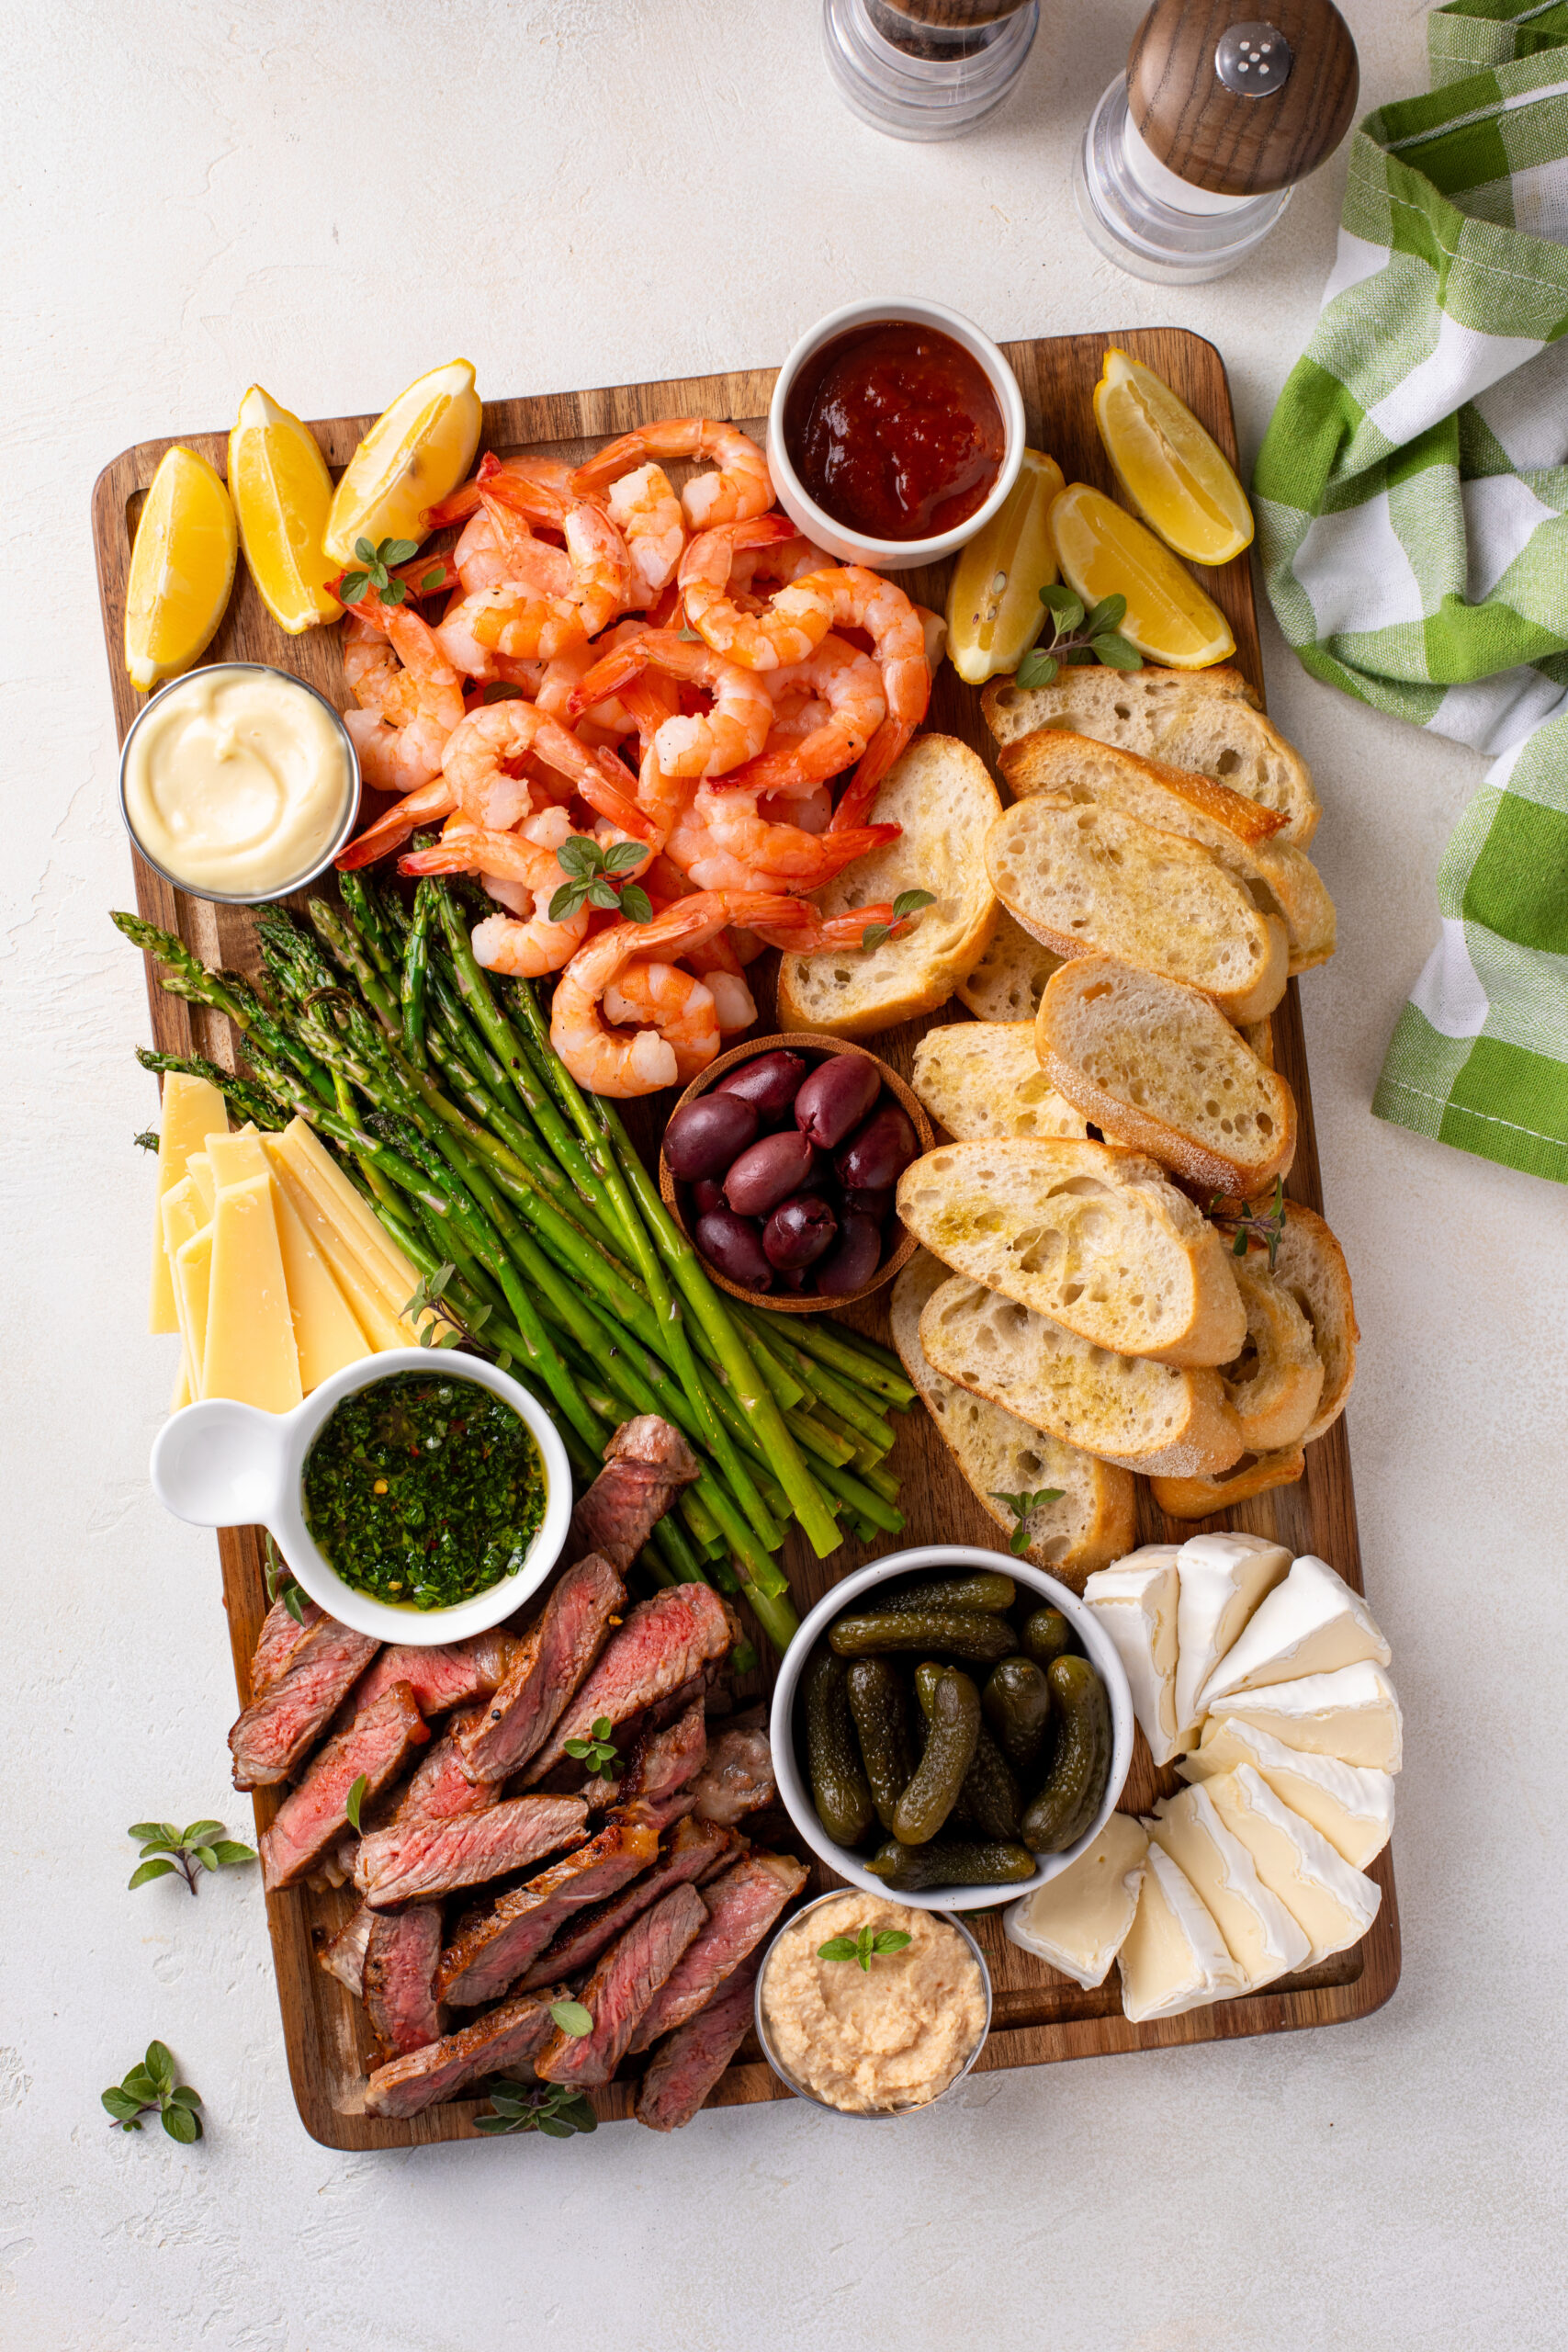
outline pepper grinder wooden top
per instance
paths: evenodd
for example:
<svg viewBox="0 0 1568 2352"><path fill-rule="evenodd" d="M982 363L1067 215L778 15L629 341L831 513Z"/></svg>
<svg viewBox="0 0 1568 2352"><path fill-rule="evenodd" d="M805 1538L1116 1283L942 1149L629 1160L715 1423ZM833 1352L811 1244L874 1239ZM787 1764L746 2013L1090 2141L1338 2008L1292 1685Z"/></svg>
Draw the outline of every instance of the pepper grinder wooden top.
<svg viewBox="0 0 1568 2352"><path fill-rule="evenodd" d="M1268 17L1243 16L1249 0L1157 0L1133 40L1126 71L1131 120L1155 156L1180 179L1214 193L1245 197L1277 190L1305 177L1329 156L1349 128L1359 92L1358 57L1349 31L1331 0L1252 0Z"/></svg>

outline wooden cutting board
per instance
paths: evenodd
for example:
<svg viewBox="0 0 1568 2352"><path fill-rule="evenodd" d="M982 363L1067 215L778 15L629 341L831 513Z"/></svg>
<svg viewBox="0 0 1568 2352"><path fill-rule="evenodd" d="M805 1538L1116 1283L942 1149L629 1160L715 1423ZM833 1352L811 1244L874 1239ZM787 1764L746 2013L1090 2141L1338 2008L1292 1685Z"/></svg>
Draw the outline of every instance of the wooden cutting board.
<svg viewBox="0 0 1568 2352"><path fill-rule="evenodd" d="M1384 1896L1373 1931L1354 1950L1258 1995L1137 2027L1123 2018L1115 1971L1103 1987L1086 1992L1006 1941L995 1914L969 1915L994 1972L996 2021L979 2066L993 2069L1331 2024L1366 2016L1387 2000L1399 1980L1400 1943L1391 1858L1386 1849L1371 1869ZM378 2121L359 2110L369 2041L359 2005L317 1964L316 1952L350 1911L349 1896L299 1889L268 1897L267 1907L291 2078L303 2123L317 2141L344 2149L389 2148L472 2136L473 2101L442 2106L404 2122ZM1022 388L1031 444L1054 453L1068 481L1086 480L1116 493L1093 426L1090 398L1107 344L1114 341L1164 376L1235 460L1236 438L1224 367L1215 347L1181 329L1026 341L1005 347ZM604 438L660 416L696 413L737 421L760 439L775 371L750 372L515 400L486 406L483 446L506 456L527 448L579 461ZM902 1480L903 1536L866 1547L851 1541L822 1563L795 1532L783 1555L801 1614L844 1573L898 1546L945 1541L998 1547L998 1531L960 1477L922 1408L903 1418L888 1465ZM1224 1522L1325 1557L1359 1589L1361 1573L1345 1419L1309 1451L1302 1483L1236 1508ZM121 741L141 703L123 669L122 631L130 547L142 497L169 439L130 447L105 469L93 493L93 527L117 724ZM292 670L346 707L336 630L288 639L271 619L242 562L232 601L208 658L257 660ZM175 891L132 854L140 911L179 934L208 963L258 972L250 915ZM265 1604L257 1531L220 1533L223 1589L241 1702L249 1699L248 1665ZM1300 1139L1289 1195L1323 1208L1297 989L1293 980L1275 1019L1277 1058L1300 1103ZM161 1049L234 1062L226 1022L163 993L148 971L153 1039ZM1236 663L1261 695L1263 683L1249 566L1244 557L1205 578L1236 636ZM963 736L994 766L977 695L945 663L937 676L928 727ZM750 2038L712 2097L718 2105L787 2098ZM1122 1808L1138 1813L1179 1784L1170 1769L1156 1773L1140 1733ZM878 1050L907 1076L917 1039L930 1026L966 1015L956 1000L941 1012L877 1038ZM371 417L318 421L312 427L334 471L343 469ZM632 1105L634 1132L651 1166L672 1096ZM1140 1480L1140 1541L1179 1539L1193 1529L1165 1522ZM945 568L902 576L915 598L941 610L945 601ZM886 1341L885 1306L874 1298L846 1317ZM615 2085L596 2100L604 2119L630 2114L628 2089ZM186 442L224 470L225 436L188 435ZM277 1798L264 1790L254 1799L258 1832L272 1819ZM771 977L761 996L763 1029L772 1028ZM222 1725L212 1724L209 1762L222 1758Z"/></svg>

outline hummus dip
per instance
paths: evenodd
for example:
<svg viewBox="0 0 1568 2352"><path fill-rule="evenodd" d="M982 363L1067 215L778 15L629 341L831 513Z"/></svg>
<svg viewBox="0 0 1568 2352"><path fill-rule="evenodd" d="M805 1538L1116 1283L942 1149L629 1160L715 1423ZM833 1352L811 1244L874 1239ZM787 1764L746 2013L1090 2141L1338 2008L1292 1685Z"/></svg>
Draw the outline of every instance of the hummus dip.
<svg viewBox="0 0 1568 2352"><path fill-rule="evenodd" d="M768 1959L761 1986L762 2017L784 2072L825 2103L852 2113L874 2113L922 2105L940 2096L964 2066L986 2030L986 1998L980 1970L967 1943L953 1928L931 1913L855 1892L845 1892L800 1916L778 1936ZM874 1957L867 1973L855 1962L829 1962L818 1957L819 1946L841 1935L855 1939L863 1928L904 1930L911 1941L897 1953Z"/></svg>

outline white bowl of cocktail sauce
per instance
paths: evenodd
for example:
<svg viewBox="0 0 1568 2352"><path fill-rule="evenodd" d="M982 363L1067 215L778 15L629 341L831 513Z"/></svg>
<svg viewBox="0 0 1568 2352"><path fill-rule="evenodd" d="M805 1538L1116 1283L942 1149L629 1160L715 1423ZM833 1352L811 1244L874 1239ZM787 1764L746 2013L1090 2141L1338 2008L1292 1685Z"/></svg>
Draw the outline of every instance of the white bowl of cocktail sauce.
<svg viewBox="0 0 1568 2352"><path fill-rule="evenodd" d="M124 820L140 854L164 878L193 896L226 903L261 904L308 885L328 868L352 831L361 794L357 755L341 716L327 699L300 678L262 663L225 662L197 669L170 682L150 699L130 729L120 754L119 796Z"/></svg>

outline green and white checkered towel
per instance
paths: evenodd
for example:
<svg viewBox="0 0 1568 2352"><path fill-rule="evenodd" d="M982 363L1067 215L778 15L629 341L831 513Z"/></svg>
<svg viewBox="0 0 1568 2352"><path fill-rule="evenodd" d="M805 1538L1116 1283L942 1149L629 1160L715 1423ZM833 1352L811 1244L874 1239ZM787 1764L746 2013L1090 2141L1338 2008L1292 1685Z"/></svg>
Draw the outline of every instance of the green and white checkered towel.
<svg viewBox="0 0 1568 2352"><path fill-rule="evenodd" d="M1494 755L1494 763L1445 851L1437 884L1443 934L1397 1023L1372 1106L1376 1115L1526 1171L1568 1182L1568 0L1521 9L1504 0L1458 0L1428 19L1434 91L1369 114L1355 135L1337 262L1310 347L1288 380L1260 452L1254 481L1259 548L1275 614L1307 669L1370 703Z"/></svg>

